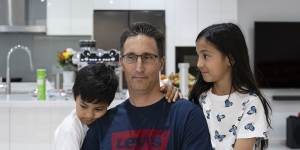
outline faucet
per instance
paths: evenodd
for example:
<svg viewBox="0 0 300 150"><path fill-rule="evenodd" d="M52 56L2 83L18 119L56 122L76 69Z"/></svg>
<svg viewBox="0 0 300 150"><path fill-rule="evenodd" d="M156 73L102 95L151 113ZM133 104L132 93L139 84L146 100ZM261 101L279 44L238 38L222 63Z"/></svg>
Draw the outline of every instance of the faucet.
<svg viewBox="0 0 300 150"><path fill-rule="evenodd" d="M10 76L10 57L12 53L16 50L23 50L27 53L29 57L30 65L32 71L34 70L33 67L32 59L31 54L31 52L28 47L20 45L15 45L17 46L12 47L8 53L7 55L7 59L6 74L6 92L7 94L11 94L11 83L10 79L11 81Z"/></svg>

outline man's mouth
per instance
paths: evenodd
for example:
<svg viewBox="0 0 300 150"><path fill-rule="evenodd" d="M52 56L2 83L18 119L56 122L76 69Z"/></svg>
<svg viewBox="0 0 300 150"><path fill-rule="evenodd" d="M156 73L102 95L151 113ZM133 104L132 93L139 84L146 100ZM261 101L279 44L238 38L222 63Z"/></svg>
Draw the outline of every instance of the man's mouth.
<svg viewBox="0 0 300 150"><path fill-rule="evenodd" d="M131 78L138 79L145 79L147 77L145 76L134 76Z"/></svg>

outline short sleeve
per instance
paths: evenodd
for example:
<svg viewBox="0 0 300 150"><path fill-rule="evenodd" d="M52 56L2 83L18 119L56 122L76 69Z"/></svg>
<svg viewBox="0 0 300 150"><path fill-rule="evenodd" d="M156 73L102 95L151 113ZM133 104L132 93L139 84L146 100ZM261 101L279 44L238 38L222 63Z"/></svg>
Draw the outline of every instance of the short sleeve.
<svg viewBox="0 0 300 150"><path fill-rule="evenodd" d="M80 139L79 139L78 135L76 135L75 131L70 130L66 129L67 130L63 130L59 128L58 128L55 133L54 144L54 149L57 150L80 150L80 142L79 144Z"/></svg>
<svg viewBox="0 0 300 150"><path fill-rule="evenodd" d="M243 115L239 124L237 134L237 138L255 138L253 137L260 138L267 138L268 124L266 118L265 111L264 113L264 108L260 99L255 95L256 96L252 95L248 97L249 102L243 107L244 111Z"/></svg>

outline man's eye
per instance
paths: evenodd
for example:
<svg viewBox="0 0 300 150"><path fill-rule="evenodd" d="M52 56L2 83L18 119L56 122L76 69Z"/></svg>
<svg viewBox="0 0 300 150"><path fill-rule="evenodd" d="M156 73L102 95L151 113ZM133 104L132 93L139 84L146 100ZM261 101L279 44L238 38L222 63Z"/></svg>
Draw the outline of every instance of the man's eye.
<svg viewBox="0 0 300 150"><path fill-rule="evenodd" d="M136 56L134 55L128 55L127 58L130 59L135 59Z"/></svg>
<svg viewBox="0 0 300 150"><path fill-rule="evenodd" d="M146 59L152 59L152 56L148 55L144 55L143 58Z"/></svg>

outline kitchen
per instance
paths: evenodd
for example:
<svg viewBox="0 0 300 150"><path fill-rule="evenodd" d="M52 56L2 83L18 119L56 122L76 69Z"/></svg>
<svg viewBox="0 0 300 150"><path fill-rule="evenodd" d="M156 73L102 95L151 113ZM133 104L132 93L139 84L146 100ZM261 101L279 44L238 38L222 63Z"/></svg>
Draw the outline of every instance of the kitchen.
<svg viewBox="0 0 300 150"><path fill-rule="evenodd" d="M6 74L7 54L11 48L19 44L28 47L31 51L34 69L43 68L47 69L47 75L50 81L54 81L58 63L56 57L57 53L67 48L71 48L77 51L80 49L79 44L79 40L85 40L96 39L94 23L94 10L103 11L151 10L164 12L165 20L166 50L166 58L165 75L177 71L176 50L181 49L193 50L197 33L207 26L213 23L224 22L233 22L239 24L243 31L246 37L246 41L249 47L249 52L252 64L254 60L253 22L257 20L300 21L300 13L297 7L300 3L296 0L285 2L278 0L273 1L267 0L260 1L234 0L192 0L188 2L181 0L88 0L83 1L79 0L27 0L17 6L26 6L27 10L24 17L28 25L34 25L43 28L36 31L1 31L0 36L0 77L5 78ZM74 103L70 97L62 97L69 100L35 101L33 97L24 97L21 93L27 92L32 94L35 87L36 75L35 70L31 72L29 58L26 53L22 51L13 53L10 60L11 78L14 79L22 78L23 85L16 85L17 83L12 83L12 93L18 93L9 95L4 94L4 89L0 87L0 116L1 120L0 129L0 149L8 149L12 150L25 149L52 149L51 145L54 131L59 122L72 110ZM290 115L295 115L299 112L300 101L271 101L273 108L272 130L270 134L270 149L289 149L284 147L286 128L286 117ZM7 3L1 1L0 10L6 9ZM300 90L293 90L282 91L292 94L298 93ZM1 19L1 24L6 21L4 13L0 13ZM277 91L270 90L266 90L266 94L270 96ZM104 45L97 48L107 49ZM185 62L190 60L188 57Z"/></svg>

